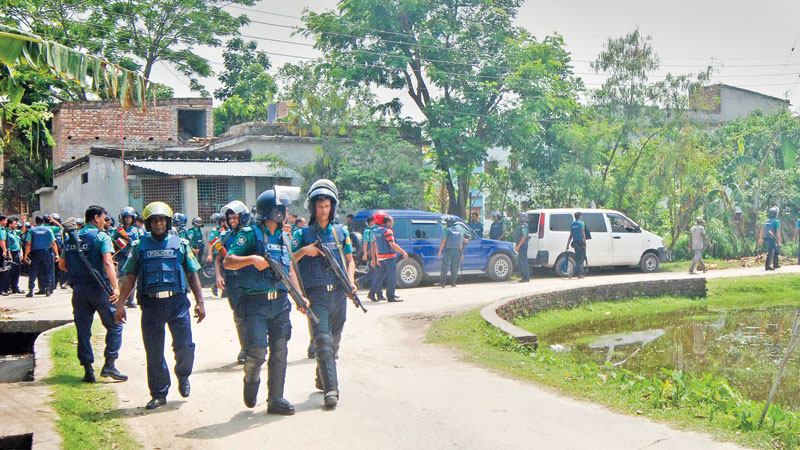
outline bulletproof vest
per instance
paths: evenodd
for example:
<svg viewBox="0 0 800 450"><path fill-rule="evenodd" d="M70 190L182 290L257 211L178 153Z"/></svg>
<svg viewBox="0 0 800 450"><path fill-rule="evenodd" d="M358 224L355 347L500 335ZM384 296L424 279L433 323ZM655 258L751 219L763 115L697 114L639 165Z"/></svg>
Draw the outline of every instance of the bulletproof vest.
<svg viewBox="0 0 800 450"><path fill-rule="evenodd" d="M238 232L234 231L229 231L221 238L223 247L227 250L229 250L235 242ZM231 281L235 281L238 275L239 271L237 270L224 269L224 276L226 285Z"/></svg>
<svg viewBox="0 0 800 450"><path fill-rule="evenodd" d="M31 228L30 232L31 234L31 250L45 250L51 247L50 242L51 242L49 237L50 233L49 229L43 226L36 226Z"/></svg>
<svg viewBox="0 0 800 450"><path fill-rule="evenodd" d="M138 292L150 294L166 291L179 292L186 292L186 280L184 270L181 261L181 239L174 235L168 235L162 241L157 241L151 237L140 240L138 247L139 254L140 270L138 278Z"/></svg>
<svg viewBox="0 0 800 450"><path fill-rule="evenodd" d="M338 280L326 261L324 256L311 257L307 256L300 259L297 263L303 285L308 288L321 287L338 283ZM313 244L319 239L325 247L331 250L337 263L339 263L343 271L346 267L341 259L332 231L328 232L323 231L318 234L314 227L302 227L302 246ZM338 237L340 241L338 245L344 245L345 234L341 225L334 225Z"/></svg>
<svg viewBox="0 0 800 450"><path fill-rule="evenodd" d="M490 238L493 239L498 239L501 235L503 231L503 223L501 222L493 222L490 227Z"/></svg>
<svg viewBox="0 0 800 450"><path fill-rule="evenodd" d="M87 258L91 266L99 272L106 281L107 277L103 267L102 254L96 243L99 229L89 229L88 231L79 234L80 245L68 237L64 248L67 265L67 279L69 283L74 283L79 284L96 282L80 257L78 251L83 252Z"/></svg>
<svg viewBox="0 0 800 450"><path fill-rule="evenodd" d="M777 233L775 226L776 219L772 218L768 218L764 225L764 239L769 240L774 240L773 236L768 233L771 231L774 233Z"/></svg>
<svg viewBox="0 0 800 450"><path fill-rule="evenodd" d="M570 229L572 240L575 242L583 241L584 237L582 231L581 224L578 220L572 222Z"/></svg>
<svg viewBox="0 0 800 450"><path fill-rule="evenodd" d="M282 232L280 228L276 229L276 234L272 235L265 234L259 226L252 227L256 241L256 248L253 254L260 255L268 255L275 261L281 264L283 270L288 274L290 263L289 253L282 240ZM238 286L247 289L261 289L274 287L277 289L286 291L288 289L281 283L279 283L271 269L259 270L254 265L249 265L239 269L238 280Z"/></svg>
<svg viewBox="0 0 800 450"><path fill-rule="evenodd" d="M63 238L62 233L62 229L59 227L52 226L54 227L49 227L53 234L58 247L63 248L64 241Z"/></svg>
<svg viewBox="0 0 800 450"><path fill-rule="evenodd" d="M528 234L527 226L524 224L520 224L517 228L515 234L515 242L519 242L523 236ZM523 244L522 244L521 248L526 247L527 247L528 243L528 242L527 238Z"/></svg>
<svg viewBox="0 0 800 450"><path fill-rule="evenodd" d="M132 227L128 229L125 229L125 233L126 233L129 239L124 248L119 251L119 255L127 255L130 251L132 247L132 244L138 241L140 237L139 236L138 228Z"/></svg>
<svg viewBox="0 0 800 450"><path fill-rule="evenodd" d="M448 228L446 238L445 249L459 249L462 238L462 233L454 226Z"/></svg>
<svg viewBox="0 0 800 450"><path fill-rule="evenodd" d="M389 254L393 254L394 250L385 239L385 233L388 228L384 226L381 226L374 231L375 239L375 243L377 247L377 253L380 255Z"/></svg>

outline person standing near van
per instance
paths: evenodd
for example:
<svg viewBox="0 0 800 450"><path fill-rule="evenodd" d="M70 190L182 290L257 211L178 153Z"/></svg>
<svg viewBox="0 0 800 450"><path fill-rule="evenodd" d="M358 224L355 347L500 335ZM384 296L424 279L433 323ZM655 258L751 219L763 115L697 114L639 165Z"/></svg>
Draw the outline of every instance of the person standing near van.
<svg viewBox="0 0 800 450"><path fill-rule="evenodd" d="M571 224L570 229L570 234L567 241L566 249L568 250L571 243L574 250L576 263L575 270L575 275L579 278L583 278L583 264L586 257L586 228L585 223L581 220L582 216L582 212L574 212L574 220Z"/></svg>
<svg viewBox="0 0 800 450"><path fill-rule="evenodd" d="M689 274L694 274L695 267L701 270L705 273L708 269L702 260L702 252L705 246L712 246L712 243L708 239L703 225L705 220L701 217L696 217L696 225L691 228L689 235L689 249L690 253L693 253L693 259L689 269Z"/></svg>
<svg viewBox="0 0 800 450"><path fill-rule="evenodd" d="M441 267L440 286L444 288L446 284L448 268L451 272L451 286L456 287L457 277L463 251L464 241L463 234L456 226L456 220L454 216L450 215L444 217L447 226L439 249L438 256L442 261ZM444 250L444 258L441 257Z"/></svg>
<svg viewBox="0 0 800 450"><path fill-rule="evenodd" d="M393 218L387 215L383 218L382 225L375 232L375 248L373 255L376 260L373 267L378 270L375 276L372 280L370 291L367 298L373 301L378 301L376 295L380 289L385 278L386 281L386 297L388 302L399 302L403 301L399 297L395 295L396 283L396 253L400 253L403 259L408 258L408 254L395 242L394 233L392 229L393 222Z"/></svg>
<svg viewBox="0 0 800 450"><path fill-rule="evenodd" d="M526 213L519 213L518 220L518 225L515 234L515 243L516 241L515 250L519 256L519 266L521 278L519 281L521 283L530 281L530 274L528 264L528 217Z"/></svg>
<svg viewBox="0 0 800 450"><path fill-rule="evenodd" d="M502 216L500 212L496 210L492 212L492 218L493 222L490 226L489 239L496 240L503 240L506 235L504 224L502 220Z"/></svg>
<svg viewBox="0 0 800 450"><path fill-rule="evenodd" d="M483 238L484 228L483 223L479 219L479 214L474 212L470 214L470 220L468 223L469 227L476 233L478 237Z"/></svg>

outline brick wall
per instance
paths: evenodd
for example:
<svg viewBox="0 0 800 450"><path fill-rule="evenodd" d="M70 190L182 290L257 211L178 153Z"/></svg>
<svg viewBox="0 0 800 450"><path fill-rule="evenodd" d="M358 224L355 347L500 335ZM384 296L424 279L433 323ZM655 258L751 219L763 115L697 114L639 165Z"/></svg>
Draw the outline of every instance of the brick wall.
<svg viewBox="0 0 800 450"><path fill-rule="evenodd" d="M537 346L537 338L535 334L517 327L512 324L515 319L534 315L542 311L557 308L572 308L587 302L622 300L641 297L676 296L693 298L706 297L706 278L696 277L681 279L642 281L588 286L549 292L542 292L508 300L503 300L487 306L481 310L481 315L488 323L499 328L521 342Z"/></svg>
<svg viewBox="0 0 800 450"><path fill-rule="evenodd" d="M157 149L182 145L178 138L178 110L205 110L206 136L213 136L212 99L196 98L198 99L175 99L159 100L155 105L149 103L146 110L137 109L123 110L117 102L94 102L64 103L55 110L53 121L53 136L56 144L53 154L54 167L58 167L88 154L91 147L106 146L119 147L124 143L125 149Z"/></svg>

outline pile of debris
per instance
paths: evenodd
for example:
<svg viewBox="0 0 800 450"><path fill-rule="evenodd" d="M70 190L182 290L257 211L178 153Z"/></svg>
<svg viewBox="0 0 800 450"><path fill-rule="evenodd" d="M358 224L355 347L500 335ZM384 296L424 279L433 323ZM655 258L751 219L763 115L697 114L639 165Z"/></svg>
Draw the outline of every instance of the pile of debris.
<svg viewBox="0 0 800 450"><path fill-rule="evenodd" d="M766 253L761 254L749 257L744 257L739 260L742 267L748 268L754 265L764 265L766 261ZM779 261L780 265L786 265L795 264L796 258L782 255L779 255Z"/></svg>

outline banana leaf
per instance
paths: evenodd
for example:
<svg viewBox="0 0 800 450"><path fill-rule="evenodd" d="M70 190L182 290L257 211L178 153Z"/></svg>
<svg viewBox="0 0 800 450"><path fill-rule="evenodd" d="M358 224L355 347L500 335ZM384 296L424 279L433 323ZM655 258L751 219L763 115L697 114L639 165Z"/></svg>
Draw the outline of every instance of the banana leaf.
<svg viewBox="0 0 800 450"><path fill-rule="evenodd" d="M787 170L791 168L795 165L796 161L797 153L797 147L795 143L787 136L783 136L781 140L781 147L783 158L783 170Z"/></svg>
<svg viewBox="0 0 800 450"><path fill-rule="evenodd" d="M17 64L19 58L26 43L26 41L9 37L4 35L0 35L0 61L8 66L12 67Z"/></svg>

